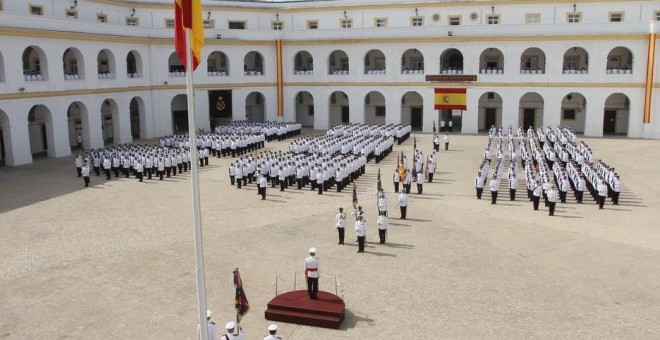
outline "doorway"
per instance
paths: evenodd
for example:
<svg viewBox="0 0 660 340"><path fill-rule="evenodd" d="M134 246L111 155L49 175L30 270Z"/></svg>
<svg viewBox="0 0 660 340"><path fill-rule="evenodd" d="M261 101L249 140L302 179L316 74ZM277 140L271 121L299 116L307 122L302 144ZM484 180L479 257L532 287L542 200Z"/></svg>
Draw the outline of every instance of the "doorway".
<svg viewBox="0 0 660 340"><path fill-rule="evenodd" d="M497 125L496 124L496 115L497 111L496 108L485 108L485 119L484 128L485 130L489 130L491 126Z"/></svg>
<svg viewBox="0 0 660 340"><path fill-rule="evenodd" d="M530 127L534 128L535 126L535 116L536 110L532 108L526 108L524 109L523 110L523 126L524 130L526 130Z"/></svg>
<svg viewBox="0 0 660 340"><path fill-rule="evenodd" d="M616 111L612 110L605 110L604 112L603 129L603 134L614 134L616 130Z"/></svg>
<svg viewBox="0 0 660 340"><path fill-rule="evenodd" d="M188 111L181 110L177 110L172 112L173 132L174 134L187 132L189 127L188 124Z"/></svg>
<svg viewBox="0 0 660 340"><path fill-rule="evenodd" d="M342 123L349 123L349 106L342 106L341 109L341 115Z"/></svg>
<svg viewBox="0 0 660 340"><path fill-rule="evenodd" d="M411 116L411 128L414 130L422 130L422 122L423 118L422 115L423 111L422 107L412 107L410 108Z"/></svg>

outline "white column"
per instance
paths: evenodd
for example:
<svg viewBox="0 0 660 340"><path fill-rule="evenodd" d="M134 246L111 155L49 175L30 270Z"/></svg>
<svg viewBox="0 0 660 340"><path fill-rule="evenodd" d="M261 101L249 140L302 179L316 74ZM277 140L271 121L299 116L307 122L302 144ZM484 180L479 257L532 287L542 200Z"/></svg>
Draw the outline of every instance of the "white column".
<svg viewBox="0 0 660 340"><path fill-rule="evenodd" d="M589 96L588 93L583 95L585 95L587 103L585 121L585 128L584 135L591 137L603 137L604 104L605 97L604 99L601 95L593 95Z"/></svg>
<svg viewBox="0 0 660 340"><path fill-rule="evenodd" d="M508 129L510 125L515 131L518 125L519 107L519 101L515 100L521 96L517 95L510 95L506 97L503 96L502 106L501 110L501 125L504 130ZM511 94L510 92L506 94Z"/></svg>
<svg viewBox="0 0 660 340"><path fill-rule="evenodd" d="M313 93L314 101L314 130L327 130L330 126L329 95L326 91L319 91Z"/></svg>
<svg viewBox="0 0 660 340"><path fill-rule="evenodd" d="M539 93L543 99L543 103L542 120L535 119L535 126L559 126L561 122L561 104L564 94L559 92L554 91L557 93Z"/></svg>
<svg viewBox="0 0 660 340"><path fill-rule="evenodd" d="M365 94L357 93L354 91L347 91L346 93L349 99L349 121L352 123L365 123L364 110L364 98Z"/></svg>
<svg viewBox="0 0 660 340"><path fill-rule="evenodd" d="M383 93L385 100L386 113L385 122L387 124L397 124L401 123L401 113L402 107L400 99L402 95L401 93L397 94L391 93L394 91L388 91Z"/></svg>
<svg viewBox="0 0 660 340"><path fill-rule="evenodd" d="M83 145L86 150L93 149L103 148L104 146L103 136L101 127L102 121L100 110L100 104L95 103L92 105L87 105L87 112L82 114L82 118L81 120L83 131Z"/></svg>
<svg viewBox="0 0 660 340"><path fill-rule="evenodd" d="M30 147L28 124L27 120L20 119L20 122L15 119L13 121L10 116L8 126L4 126L3 131L5 143L6 161L6 165L16 166L33 162Z"/></svg>
<svg viewBox="0 0 660 340"><path fill-rule="evenodd" d="M71 154L71 148L69 138L69 129L68 120L66 116L67 109L63 107L54 106L56 107L51 107L51 113L52 121L50 130L47 126L48 142L48 148L49 146L48 155L50 157L64 157ZM100 124L96 126L100 129Z"/></svg>
<svg viewBox="0 0 660 340"><path fill-rule="evenodd" d="M432 133L433 129L433 122L435 121L436 126L436 130L439 131L439 118L438 112L435 108L435 95L434 88L427 89L423 89L419 92L422 96L423 104L423 132Z"/></svg>
<svg viewBox="0 0 660 340"><path fill-rule="evenodd" d="M474 89L468 88L467 91L467 110L464 111L462 115L462 123L461 134L475 134L478 132L479 100L480 95L483 93Z"/></svg>

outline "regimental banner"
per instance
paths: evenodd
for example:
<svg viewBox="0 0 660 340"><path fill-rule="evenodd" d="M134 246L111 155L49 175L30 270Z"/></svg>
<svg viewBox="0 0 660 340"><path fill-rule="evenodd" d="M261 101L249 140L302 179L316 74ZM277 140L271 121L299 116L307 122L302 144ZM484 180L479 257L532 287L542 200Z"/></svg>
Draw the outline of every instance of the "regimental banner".
<svg viewBox="0 0 660 340"><path fill-rule="evenodd" d="M435 88L435 110L466 110L466 88Z"/></svg>
<svg viewBox="0 0 660 340"><path fill-rule="evenodd" d="M209 117L211 120L219 118L232 118L232 90L208 90L209 102Z"/></svg>

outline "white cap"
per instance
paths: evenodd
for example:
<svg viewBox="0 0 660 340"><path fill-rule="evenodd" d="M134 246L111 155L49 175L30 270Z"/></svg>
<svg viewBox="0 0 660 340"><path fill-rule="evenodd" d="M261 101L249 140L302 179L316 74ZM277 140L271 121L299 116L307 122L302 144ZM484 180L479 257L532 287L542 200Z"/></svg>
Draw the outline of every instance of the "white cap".
<svg viewBox="0 0 660 340"><path fill-rule="evenodd" d="M207 314L207 319L211 318L212 314L213 313L209 310L207 310L206 316Z"/></svg>
<svg viewBox="0 0 660 340"><path fill-rule="evenodd" d="M310 248L309 249L309 253L316 253L317 249L316 251L316 248L312 247Z"/></svg>
<svg viewBox="0 0 660 340"><path fill-rule="evenodd" d="M226 324L225 329L230 330L230 329L234 329L236 324L234 323L236 322L231 321L227 323Z"/></svg>
<svg viewBox="0 0 660 340"><path fill-rule="evenodd" d="M277 326L276 324L271 324L268 328L269 331L276 331L278 327Z"/></svg>

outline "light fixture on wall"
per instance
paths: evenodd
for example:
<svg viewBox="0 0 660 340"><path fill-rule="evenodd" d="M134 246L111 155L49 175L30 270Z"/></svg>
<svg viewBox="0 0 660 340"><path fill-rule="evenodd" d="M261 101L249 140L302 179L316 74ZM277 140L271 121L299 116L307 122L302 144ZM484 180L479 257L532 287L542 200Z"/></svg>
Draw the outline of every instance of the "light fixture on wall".
<svg viewBox="0 0 660 340"><path fill-rule="evenodd" d="M207 20L210 20L212 14L211 11L208 11L207 14Z"/></svg>
<svg viewBox="0 0 660 340"><path fill-rule="evenodd" d="M221 39L221 37L222 39L221 34L217 34L216 37L216 39Z"/></svg>
<svg viewBox="0 0 660 340"><path fill-rule="evenodd" d="M276 13L275 17L276 15L276 21L279 22L279 13Z"/></svg>
<svg viewBox="0 0 660 340"><path fill-rule="evenodd" d="M23 87L19 87L18 90L20 92L24 92L25 90L25 88Z"/></svg>
<svg viewBox="0 0 660 340"><path fill-rule="evenodd" d="M491 6L491 10L492 14L495 14L495 10L494 6Z"/></svg>
<svg viewBox="0 0 660 340"><path fill-rule="evenodd" d="M343 14L345 19L347 19L347 11L345 10L344 9Z"/></svg>
<svg viewBox="0 0 660 340"><path fill-rule="evenodd" d="M73 6L70 7L71 10L75 10L76 9L78 4L78 0L74 0L73 2Z"/></svg>
<svg viewBox="0 0 660 340"><path fill-rule="evenodd" d="M453 36L453 31L448 31L448 36L451 36L449 37Z"/></svg>
<svg viewBox="0 0 660 340"><path fill-rule="evenodd" d="M415 8L414 12L415 10L415 16L419 16L418 13L418 8Z"/></svg>
<svg viewBox="0 0 660 340"><path fill-rule="evenodd" d="M576 10L576 3L574 3L573 6L573 11L575 14Z"/></svg>
<svg viewBox="0 0 660 340"><path fill-rule="evenodd" d="M130 17L134 17L136 12L136 10L137 9L133 8L132 7Z"/></svg>

